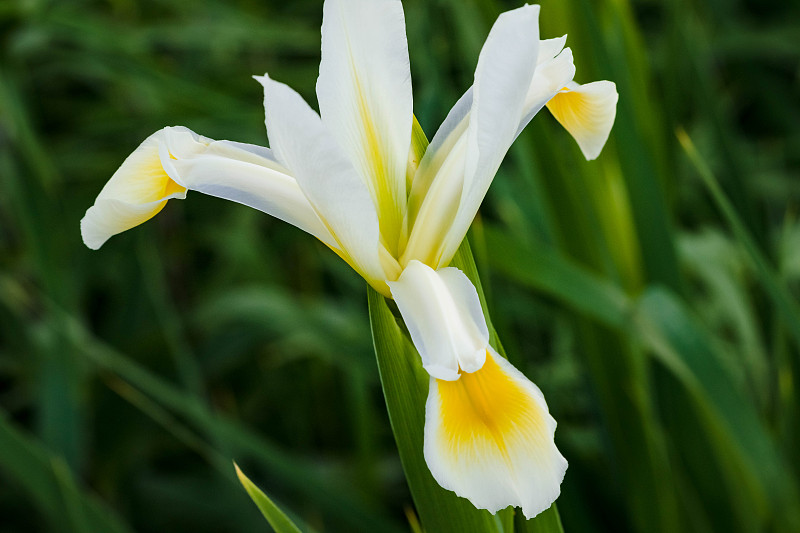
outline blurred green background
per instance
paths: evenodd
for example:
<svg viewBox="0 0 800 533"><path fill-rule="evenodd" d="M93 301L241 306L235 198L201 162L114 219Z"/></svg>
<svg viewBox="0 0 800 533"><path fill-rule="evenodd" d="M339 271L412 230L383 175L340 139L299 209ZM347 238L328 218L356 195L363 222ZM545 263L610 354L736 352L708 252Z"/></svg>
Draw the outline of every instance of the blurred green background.
<svg viewBox="0 0 800 533"><path fill-rule="evenodd" d="M388 423L371 344L363 281L333 254L303 232L251 209L198 194L171 203L151 222L112 239L97 253L82 246L78 223L106 180L142 139L165 125L183 125L212 138L265 144L261 87L249 76L266 72L295 88L315 105L321 1L5 0L0 7L0 532L248 532L269 530L233 474L232 458L290 514L318 531L409 531L414 513ZM562 0L542 3L541 36L569 35L579 81L615 80L620 94L617 122L600 160L586 164L574 143L545 110L535 119L510 151L470 236L493 318L511 360L540 386L559 425L555 440L570 463L558 505L566 531L800 531L799 315L796 297L800 280L800 3L772 0ZM481 44L497 14L520 4L496 0L405 0L416 114L429 137L470 81Z"/></svg>

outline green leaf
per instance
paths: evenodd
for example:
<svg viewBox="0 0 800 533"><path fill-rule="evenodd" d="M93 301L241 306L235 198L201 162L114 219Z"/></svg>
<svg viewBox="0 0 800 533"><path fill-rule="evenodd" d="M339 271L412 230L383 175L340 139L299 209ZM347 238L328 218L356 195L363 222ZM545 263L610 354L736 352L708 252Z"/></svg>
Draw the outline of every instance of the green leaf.
<svg viewBox="0 0 800 533"><path fill-rule="evenodd" d="M53 321L70 341L81 348L75 351L97 367L111 372L173 415L179 415L196 428L212 437L215 447L221 447L235 455L254 459L289 486L303 493L331 515L338 516L355 529L400 532L399 528L366 504L360 496L355 494L345 486L336 483L322 475L315 466L297 456L283 450L224 415L214 413L193 395L185 393L93 337L81 323L54 305L50 304ZM0 275L0 286L10 288L17 292L26 292L14 280ZM199 448L207 448L194 436L178 436L187 443L191 440L197 442ZM218 453L208 456L209 461L216 466ZM150 417L155 412L153 408L145 406L144 410ZM142 401L137 401L135 405L142 409Z"/></svg>
<svg viewBox="0 0 800 533"><path fill-rule="evenodd" d="M0 470L11 479L15 480L29 495L36 506L57 530L79 533L97 532L122 533L132 533L130 527L93 495L79 488L70 469L63 459L53 455L37 441L27 436L9 422L0 411Z"/></svg>
<svg viewBox="0 0 800 533"><path fill-rule="evenodd" d="M732 483L745 485L750 493L748 513L759 513L764 521L774 520L788 530L798 530L800 526L800 498L796 481L788 474L791 470L786 463L760 420L754 407L742 391L716 351L709 335L698 325L700 321L688 311L674 294L663 288L653 288L646 291L638 303L634 330L646 342L658 359L672 372L694 397L713 443L724 458L731 462L728 466L741 469L741 473Z"/></svg>
<svg viewBox="0 0 800 533"><path fill-rule="evenodd" d="M540 533L563 532L560 516L554 503L551 508L539 515L535 519L529 520L525 520L524 516L519 512L515 517L515 531L518 533Z"/></svg>
<svg viewBox="0 0 800 533"><path fill-rule="evenodd" d="M800 348L800 308L761 250L745 224L740 218L727 196L720 186L708 165L696 149L689 136L682 129L677 132L678 139L733 233L749 255L755 265L758 279L798 345Z"/></svg>
<svg viewBox="0 0 800 533"><path fill-rule="evenodd" d="M488 246L493 252L489 255L492 260L491 265L493 269L524 285L534 288L565 303L574 309L608 326L619 327L625 324L631 312L632 303L627 295L617 286L571 260L549 246L539 246L535 253L512 236L491 226L484 225L483 230Z"/></svg>
<svg viewBox="0 0 800 533"><path fill-rule="evenodd" d="M237 476L250 497L259 509L276 533L301 533L301 531L274 502L261 491L241 470L238 465L234 463Z"/></svg>

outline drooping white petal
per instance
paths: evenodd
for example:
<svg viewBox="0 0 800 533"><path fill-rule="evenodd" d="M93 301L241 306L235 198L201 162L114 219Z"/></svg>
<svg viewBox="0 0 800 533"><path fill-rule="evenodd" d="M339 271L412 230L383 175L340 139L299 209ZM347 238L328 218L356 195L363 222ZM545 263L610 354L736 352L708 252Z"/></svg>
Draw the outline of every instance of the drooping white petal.
<svg viewBox="0 0 800 533"><path fill-rule="evenodd" d="M410 71L403 9L400 0L326 0L323 7L322 54L317 92L322 120L347 155L369 189L380 214L380 226L386 242L393 247L400 235L406 200L406 167L410 146L412 122L412 97Z"/></svg>
<svg viewBox="0 0 800 533"><path fill-rule="evenodd" d="M615 84L609 81L598 81L582 85L573 82L568 84L547 103L547 107L555 117L575 139L587 160L593 160L599 155L608 138L615 119L618 96Z"/></svg>
<svg viewBox="0 0 800 533"><path fill-rule="evenodd" d="M169 151L166 147L168 143L182 152L189 153L203 149L207 140L196 135L186 128L176 127L159 130L146 139L122 164L102 189L93 205L87 211L81 222L81 232L84 243L91 249L98 249L112 236L132 228L155 216L166 204L168 200L174 198L183 199L186 195L186 188L172 179L164 169L162 162L164 155L169 159Z"/></svg>
<svg viewBox="0 0 800 533"><path fill-rule="evenodd" d="M555 422L538 387L489 347L484 366L473 373L462 373L457 381L447 381L431 378L426 410L424 437L424 456L432 475L441 486L471 501L474 506L494 512L512 505L520 507L527 518L531 518L550 507L560 493L560 486L568 465L556 447L554 441Z"/></svg>
<svg viewBox="0 0 800 533"><path fill-rule="evenodd" d="M424 368L430 375L443 380L459 380L459 371L473 372L483 366L489 338L488 330L476 290L464 273L455 268L447 268L436 271L418 261L411 261L407 266L397 281L388 284L413 341L422 358Z"/></svg>
<svg viewBox="0 0 800 533"><path fill-rule="evenodd" d="M458 102L435 137L420 166L421 185L412 187L412 202L420 202L419 212L415 216L401 264L405 261L417 259L436 266L448 264L457 246L445 246L444 239L454 224L465 234L500 164L516 135L520 118L524 114L526 99L537 65L539 42L538 24L539 6L526 6L499 15L481 51L475 74L475 84ZM455 148L461 149L461 157L445 165ZM431 234L437 237L439 246L431 246ZM457 214L442 218L441 211ZM455 184L436 184L440 181L453 181ZM434 177L424 174L432 170L436 173Z"/></svg>
<svg viewBox="0 0 800 533"><path fill-rule="evenodd" d="M171 161L175 179L191 190L243 204L276 217L297 227L316 237L331 248L337 249L338 245L328 229L322 222L293 177L274 158L268 148L229 141L214 141L209 144L204 151L192 157L179 158Z"/></svg>
<svg viewBox="0 0 800 533"><path fill-rule="evenodd" d="M270 145L277 160L293 174L298 185L334 238L343 258L358 272L377 288L381 286L384 274L379 255L379 235L378 218L368 190L330 133L321 122L320 118L296 92L287 86L265 76L255 78L264 86L265 96L266 123Z"/></svg>
<svg viewBox="0 0 800 533"><path fill-rule="evenodd" d="M112 235L130 229L157 214L171 198L184 199L188 190L195 191L244 204L286 221L315 236L335 250L337 244L287 170L278 164L268 148L227 141L216 141L199 135L184 127L170 127L160 130L146 139L111 178L81 222L83 240L90 248L97 249Z"/></svg>

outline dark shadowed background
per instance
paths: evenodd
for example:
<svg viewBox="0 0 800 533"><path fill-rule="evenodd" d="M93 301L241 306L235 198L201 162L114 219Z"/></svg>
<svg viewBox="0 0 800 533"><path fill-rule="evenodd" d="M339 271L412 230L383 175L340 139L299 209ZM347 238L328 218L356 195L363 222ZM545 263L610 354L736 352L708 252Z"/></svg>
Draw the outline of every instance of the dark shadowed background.
<svg viewBox="0 0 800 533"><path fill-rule="evenodd" d="M153 221L112 239L97 253L81 244L78 221L117 166L145 137L165 125L183 125L211 137L266 145L261 86L250 77L265 72L295 88L313 104L320 49L321 1L7 0L0 2L0 532L248 532L269 530L234 476L233 459L289 513L319 531L408 531L413 509L389 426L373 355L363 281L324 246L299 230L245 207L197 194L170 203ZM541 37L569 34L579 81L615 80L620 94L617 122L602 157L590 164L546 110L536 117L508 154L470 236L495 322L511 360L541 387L559 424L555 439L570 464L558 504L566 531L795 531L798 517L800 322L796 301L800 267L800 5L792 2L716 0L562 0L542 2ZM481 44L497 14L520 4L494 0L406 0L406 12L416 115L429 137L470 82Z"/></svg>

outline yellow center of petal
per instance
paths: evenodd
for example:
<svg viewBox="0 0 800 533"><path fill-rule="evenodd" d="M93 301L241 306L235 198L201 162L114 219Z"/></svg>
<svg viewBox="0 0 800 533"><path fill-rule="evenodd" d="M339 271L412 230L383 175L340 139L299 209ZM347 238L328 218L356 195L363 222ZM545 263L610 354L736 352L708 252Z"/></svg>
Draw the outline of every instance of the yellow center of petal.
<svg viewBox="0 0 800 533"><path fill-rule="evenodd" d="M581 92L561 89L565 92L558 92L546 105L556 119L569 131L576 128L590 128L593 124L591 110L586 97Z"/></svg>
<svg viewBox="0 0 800 533"><path fill-rule="evenodd" d="M540 409L528 391L524 388L497 363L491 354L487 353L486 362L482 368L472 373L462 372L459 379L455 381L438 380L443 435L453 449L466 449L476 442L493 441L501 452L505 455L510 437L522 430L532 430L537 435L545 427Z"/></svg>
<svg viewBox="0 0 800 533"><path fill-rule="evenodd" d="M130 203L143 204L160 200L171 194L185 192L187 189L171 179L164 169L156 148L133 154L138 156L136 160L125 163L117 173L119 181L111 196Z"/></svg>
<svg viewBox="0 0 800 533"><path fill-rule="evenodd" d="M403 206L403 198L399 198L396 188L395 179L402 179L405 184L405 176L392 176L387 165L386 155L388 151L384 148L383 141L378 131L358 77L354 74L356 91L358 96L358 106L360 119L362 124L365 165L369 176L367 185L372 195L377 208L380 228L381 239L383 244L391 254L397 255L397 248L401 230Z"/></svg>
<svg viewBox="0 0 800 533"><path fill-rule="evenodd" d="M187 189L176 182L170 178L164 173L166 178L166 182L164 186L163 196L167 196L172 194L186 192Z"/></svg>

